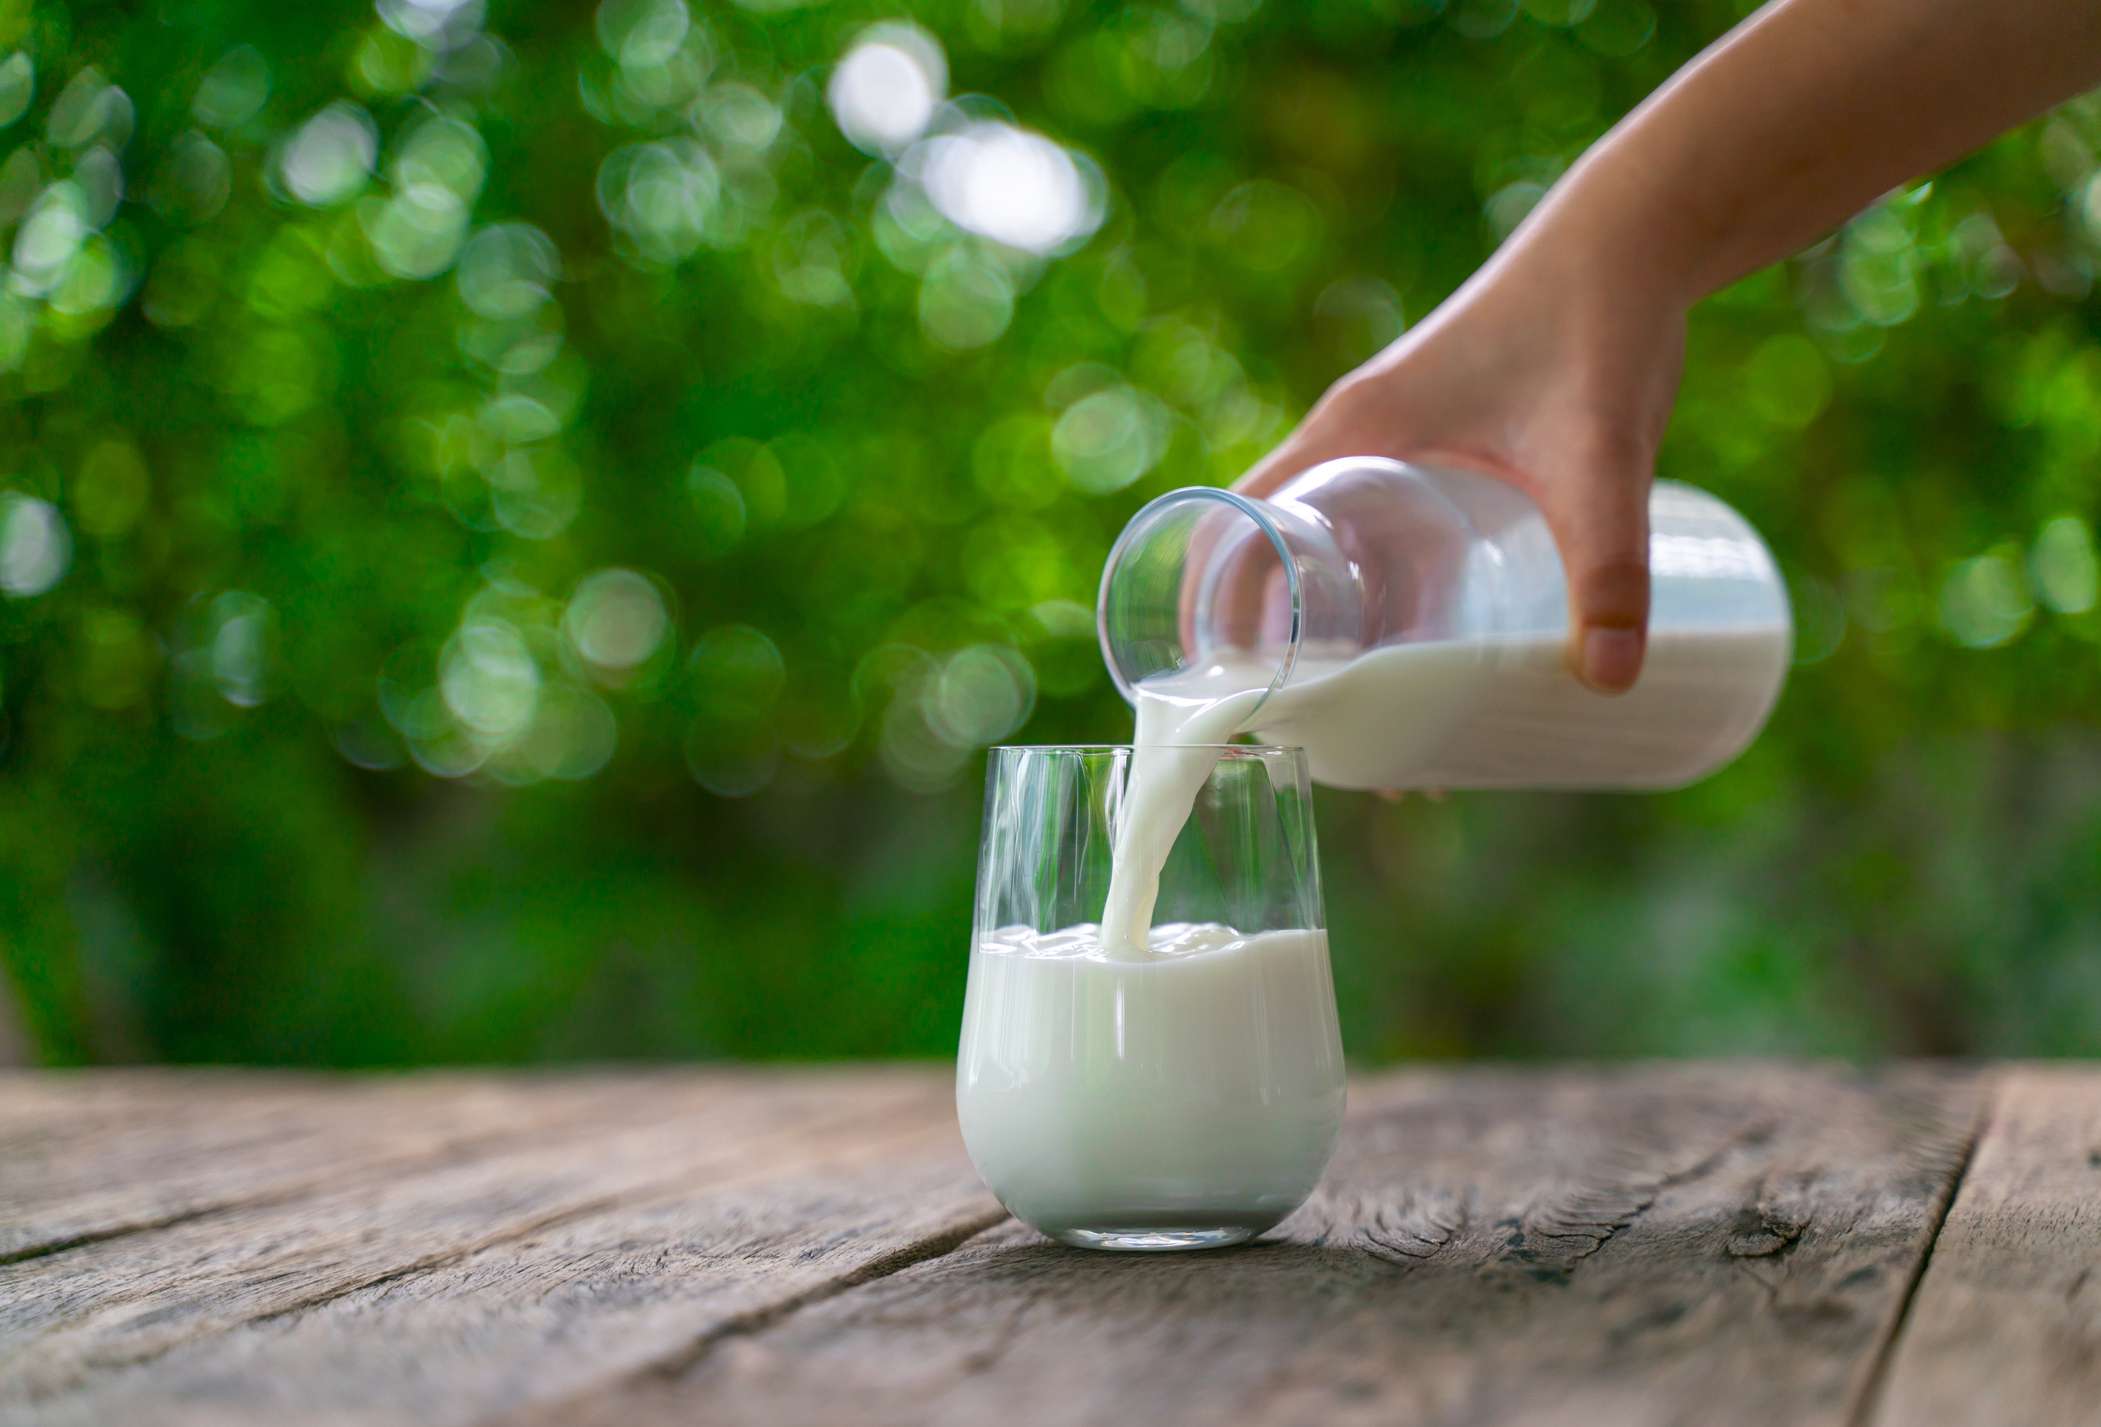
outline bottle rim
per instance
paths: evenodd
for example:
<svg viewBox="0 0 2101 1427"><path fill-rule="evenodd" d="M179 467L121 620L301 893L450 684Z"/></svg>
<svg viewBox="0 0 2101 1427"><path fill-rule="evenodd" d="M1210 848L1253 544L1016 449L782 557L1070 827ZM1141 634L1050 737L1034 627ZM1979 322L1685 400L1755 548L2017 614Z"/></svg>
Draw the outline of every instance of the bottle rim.
<svg viewBox="0 0 2101 1427"><path fill-rule="evenodd" d="M1222 487L1188 486L1169 491L1144 504L1124 525L1105 560L1097 598L1097 634L1105 665L1123 699L1134 706L1137 702L1136 683L1128 678L1111 640L1109 598L1111 586L1126 555L1152 520L1171 508L1193 502L1217 502L1247 518L1270 544L1285 575L1290 611L1289 635L1274 675L1254 707L1258 709L1291 677L1300 651L1303 615L1302 577L1287 541L1260 501ZM1197 606L1208 609L1212 591L1208 588L1197 593Z"/></svg>

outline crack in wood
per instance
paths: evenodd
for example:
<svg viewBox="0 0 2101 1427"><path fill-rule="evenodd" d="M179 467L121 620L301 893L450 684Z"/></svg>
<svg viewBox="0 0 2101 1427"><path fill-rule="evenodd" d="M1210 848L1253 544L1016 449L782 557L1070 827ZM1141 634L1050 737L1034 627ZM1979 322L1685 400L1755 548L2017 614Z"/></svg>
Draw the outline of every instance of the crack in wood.
<svg viewBox="0 0 2101 1427"><path fill-rule="evenodd" d="M274 1208L320 1192L333 1191L357 1182L390 1182L405 1174L447 1169L511 1147L533 1144L556 1132L605 1125L605 1107L594 1102L527 1128L463 1133L416 1152L368 1157L351 1166L332 1164L263 1192L223 1196L168 1213L120 1222L0 1252L0 1268L135 1235L150 1233L255 1209Z"/></svg>
<svg viewBox="0 0 2101 1427"><path fill-rule="evenodd" d="M1931 1223L1921 1250L1911 1270L1892 1319L1874 1351L1857 1400L1847 1418L1848 1427L1869 1427L1887 1388L1889 1372L1938 1241L1997 1105L1996 1087L1990 1087L1982 1097L1941 1195L1930 1211Z"/></svg>
<svg viewBox="0 0 2101 1427"><path fill-rule="evenodd" d="M219 1203L32 1244L23 1248L0 1253L0 1267L11 1266L119 1238L179 1226L247 1207L268 1207L316 1187L310 1183L297 1186L280 1195L247 1198Z"/></svg>
<svg viewBox="0 0 2101 1427"><path fill-rule="evenodd" d="M955 1251L966 1242L1006 1221L1010 1216L1002 1209L982 1213L878 1256L844 1274L722 1321L678 1350L629 1371L625 1377L667 1380L683 1376L701 1363L724 1340L766 1330L801 1309Z"/></svg>
<svg viewBox="0 0 2101 1427"><path fill-rule="evenodd" d="M678 1173L628 1184L619 1190L563 1206L464 1243L452 1245L353 1281L336 1283L326 1289L212 1325L206 1333L217 1337L302 1315L375 1289L384 1290L564 1225L621 1209L658 1202L671 1202L692 1192L688 1169ZM442 1154L411 1159L407 1167L421 1169L469 1166L484 1152L529 1143L547 1132L544 1125L531 1131L494 1133L451 1143ZM87 1371L142 1367L197 1343L205 1333L151 1345L101 1353L86 1365ZM205 1219L297 1201L316 1186L302 1183L279 1196L260 1197L189 1216ZM70 1377L37 1386L26 1395L29 1402L50 1401L77 1387L88 1372L76 1372ZM865 1149L910 1142L918 1130L871 1140ZM813 1128L844 1128L854 1117L843 1115L813 1121ZM834 1158L829 1149L809 1158L811 1164ZM269 1276L253 1276L250 1283L270 1282ZM371 1168L401 1169L402 1165L375 1165ZM361 1174L359 1179L384 1177Z"/></svg>
<svg viewBox="0 0 2101 1427"><path fill-rule="evenodd" d="M670 1384L689 1374L727 1341L756 1334L775 1326L801 1310L954 1252L972 1239L1008 1221L1009 1213L1001 1209L974 1215L873 1258L844 1273L725 1318L676 1349L626 1369L559 1400L536 1403L516 1413L503 1413L483 1420L484 1427L513 1422L568 1421L570 1405L643 1383Z"/></svg>
<svg viewBox="0 0 2101 1427"><path fill-rule="evenodd" d="M385 1288L559 1226L633 1202L625 1191L567 1207L478 1240L436 1252L363 1280L343 1283L243 1319L236 1326L261 1325L306 1313L362 1292Z"/></svg>
<svg viewBox="0 0 2101 1427"><path fill-rule="evenodd" d="M384 1287L468 1258L485 1251L625 1202L625 1196L616 1195L554 1213L533 1222L456 1248L437 1253L361 1281L339 1285L267 1311L241 1318L216 1329L222 1334L298 1316L361 1292ZM192 1340L178 1338L152 1348L120 1355L110 1354L92 1363L94 1369L104 1370L115 1367L134 1368L151 1363L190 1344ZM31 1394L31 1402L53 1399L77 1384L68 1382L48 1386ZM258 1207L268 1207L268 1200Z"/></svg>
<svg viewBox="0 0 2101 1427"><path fill-rule="evenodd" d="M1515 1272L1541 1283L1567 1284L1578 1265L1635 1224L1666 1190L1690 1184L1714 1172L1736 1149L1761 1144L1773 1135L1774 1124L1761 1118L1728 1134L1710 1153L1690 1165L1649 1178L1638 1177L1621 1184L1613 1181L1609 1170L1571 1190L1560 1202L1540 1206L1518 1219L1501 1220L1495 1227L1511 1229L1500 1253L1481 1267L1485 1275Z"/></svg>
<svg viewBox="0 0 2101 1427"><path fill-rule="evenodd" d="M1404 1272L1431 1260L1452 1244L1467 1226L1468 1212L1465 1204L1423 1195L1399 1204L1373 1204L1366 1224L1353 1235L1368 1254Z"/></svg>

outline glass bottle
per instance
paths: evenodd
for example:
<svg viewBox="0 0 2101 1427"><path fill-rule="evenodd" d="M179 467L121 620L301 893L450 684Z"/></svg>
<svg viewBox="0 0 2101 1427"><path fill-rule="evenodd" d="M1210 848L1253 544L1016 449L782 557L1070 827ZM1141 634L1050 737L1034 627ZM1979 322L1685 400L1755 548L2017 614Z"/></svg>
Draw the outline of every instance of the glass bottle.
<svg viewBox="0 0 2101 1427"><path fill-rule="evenodd" d="M1260 500L1213 487L1176 490L1141 508L1118 539L1105 566L1097 614L1103 654L1120 691L1135 705L1142 692L1264 688L1249 728L1266 741L1306 747L1315 779L1341 787L1665 789L1693 781L1728 763L1756 736L1777 698L1790 657L1791 623L1784 585L1768 549L1742 516L1711 495L1674 482L1657 482L1650 501L1651 612L1645 668L1632 691L1613 697L1588 690L1569 671L1566 584L1558 550L1539 509L1515 487L1484 475L1357 456L1315 466Z"/></svg>

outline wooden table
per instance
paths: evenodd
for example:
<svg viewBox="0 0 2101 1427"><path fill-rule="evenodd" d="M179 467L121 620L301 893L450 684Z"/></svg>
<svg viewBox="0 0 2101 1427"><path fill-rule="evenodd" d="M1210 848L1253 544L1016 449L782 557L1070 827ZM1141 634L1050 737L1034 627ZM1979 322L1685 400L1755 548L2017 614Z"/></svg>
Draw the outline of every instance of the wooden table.
<svg viewBox="0 0 2101 1427"><path fill-rule="evenodd" d="M1723 1063L1598 1069L1405 1071L1358 1081L1343 1144L1317 1198L1263 1243L1224 1253L1132 1258L1062 1250L1005 1217L961 1155L945 1070L932 1068L362 1077L139 1071L0 1076L0 1424L873 1423L1412 1424L2096 1424L2101 1404L2101 1070L2055 1067L1883 1070Z"/></svg>

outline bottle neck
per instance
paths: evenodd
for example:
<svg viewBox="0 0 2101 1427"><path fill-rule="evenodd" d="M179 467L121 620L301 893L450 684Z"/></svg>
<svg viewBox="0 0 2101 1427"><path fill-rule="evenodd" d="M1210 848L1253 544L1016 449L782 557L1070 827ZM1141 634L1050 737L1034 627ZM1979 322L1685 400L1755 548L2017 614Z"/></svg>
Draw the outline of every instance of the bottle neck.
<svg viewBox="0 0 2101 1427"><path fill-rule="evenodd" d="M1097 611L1100 640L1107 666L1123 697L1135 703L1139 683L1227 663L1244 672L1250 684L1267 675L1267 696L1289 681L1306 647L1360 648L1366 600L1358 572L1339 547L1334 530L1319 511L1289 500L1267 501L1216 488L1194 487L1170 492L1141 509L1118 538L1105 565Z"/></svg>

